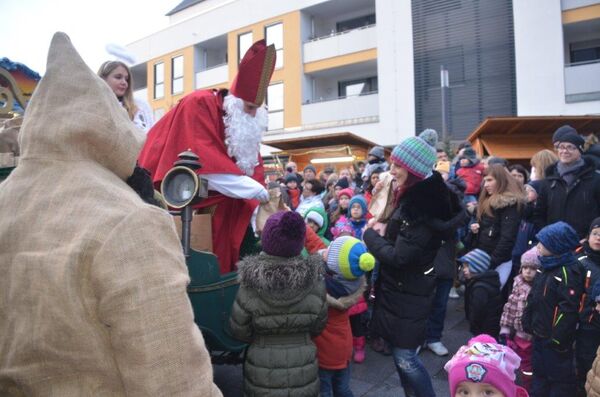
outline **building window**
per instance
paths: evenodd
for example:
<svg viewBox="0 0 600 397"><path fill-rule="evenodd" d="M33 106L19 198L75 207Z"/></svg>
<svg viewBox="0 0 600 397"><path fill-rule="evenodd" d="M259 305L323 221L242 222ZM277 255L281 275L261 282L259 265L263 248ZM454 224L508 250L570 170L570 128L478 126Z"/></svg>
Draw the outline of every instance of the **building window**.
<svg viewBox="0 0 600 397"><path fill-rule="evenodd" d="M159 99L164 97L164 63L161 62L154 65L154 99Z"/></svg>
<svg viewBox="0 0 600 397"><path fill-rule="evenodd" d="M359 79L344 81L340 81L338 84L338 96L343 97L359 95L365 95L377 92L378 88L378 80L376 76L370 77Z"/></svg>
<svg viewBox="0 0 600 397"><path fill-rule="evenodd" d="M266 102L268 109L269 114L268 127L269 130L273 130L282 129L284 125L283 121L284 109L284 98L283 83L277 83L271 84L268 88Z"/></svg>
<svg viewBox="0 0 600 397"><path fill-rule="evenodd" d="M179 56L172 58L171 63L172 69L171 73L172 81L172 93L173 95L181 93L184 91L184 81L183 77L184 73L184 61L183 56Z"/></svg>
<svg viewBox="0 0 600 397"><path fill-rule="evenodd" d="M355 18L349 20L341 21L336 23L336 32L342 32L359 28L375 24L376 22L376 17L374 13L369 15L363 16Z"/></svg>
<svg viewBox="0 0 600 397"><path fill-rule="evenodd" d="M252 46L253 42L252 43L253 39L252 32L246 32L248 33L243 33L238 35L238 65L241 60L248 49Z"/></svg>
<svg viewBox="0 0 600 397"><path fill-rule="evenodd" d="M283 23L278 23L265 27L266 45L274 44L276 52L276 59L275 68L278 69L283 67Z"/></svg>
<svg viewBox="0 0 600 397"><path fill-rule="evenodd" d="M588 62L600 60L600 39L596 40L592 40L580 42L572 43L569 44L570 52L570 63Z"/></svg>

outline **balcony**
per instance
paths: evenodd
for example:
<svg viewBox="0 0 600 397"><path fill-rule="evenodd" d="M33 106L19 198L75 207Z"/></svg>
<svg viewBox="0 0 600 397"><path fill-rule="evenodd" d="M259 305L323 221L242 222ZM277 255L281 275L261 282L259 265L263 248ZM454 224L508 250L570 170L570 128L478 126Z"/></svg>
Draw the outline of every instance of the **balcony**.
<svg viewBox="0 0 600 397"><path fill-rule="evenodd" d="M372 49L377 47L376 25L370 25L357 29L335 33L313 39L303 45L304 63L312 62L335 57Z"/></svg>
<svg viewBox="0 0 600 397"><path fill-rule="evenodd" d="M595 61L583 62L571 64L565 67L565 99L567 103L600 100L600 59Z"/></svg>
<svg viewBox="0 0 600 397"><path fill-rule="evenodd" d="M228 73L228 64L227 63L221 64L208 69L197 72L195 76L195 89L210 87L215 85L224 83L228 82L229 78Z"/></svg>
<svg viewBox="0 0 600 397"><path fill-rule="evenodd" d="M358 124L378 121L378 92L332 99L318 102L309 103L302 106L302 122L303 126L313 125L334 126Z"/></svg>

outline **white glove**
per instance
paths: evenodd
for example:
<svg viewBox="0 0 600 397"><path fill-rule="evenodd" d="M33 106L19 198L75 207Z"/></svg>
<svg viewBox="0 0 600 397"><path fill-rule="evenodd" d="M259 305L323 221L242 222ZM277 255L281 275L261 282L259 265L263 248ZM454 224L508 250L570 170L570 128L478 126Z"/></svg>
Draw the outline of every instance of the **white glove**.
<svg viewBox="0 0 600 397"><path fill-rule="evenodd" d="M254 198L258 200L262 203L266 203L270 201L270 197L269 192L265 189L263 188Z"/></svg>

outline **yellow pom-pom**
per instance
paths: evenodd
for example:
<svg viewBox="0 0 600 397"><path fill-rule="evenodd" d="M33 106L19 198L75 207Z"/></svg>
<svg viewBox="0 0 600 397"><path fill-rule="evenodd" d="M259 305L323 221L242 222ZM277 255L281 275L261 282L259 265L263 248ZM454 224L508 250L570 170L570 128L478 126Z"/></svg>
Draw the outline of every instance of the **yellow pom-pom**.
<svg viewBox="0 0 600 397"><path fill-rule="evenodd" d="M374 268L375 264L375 259L373 255L367 252L362 254L359 259L359 265L360 269L366 272L371 270Z"/></svg>

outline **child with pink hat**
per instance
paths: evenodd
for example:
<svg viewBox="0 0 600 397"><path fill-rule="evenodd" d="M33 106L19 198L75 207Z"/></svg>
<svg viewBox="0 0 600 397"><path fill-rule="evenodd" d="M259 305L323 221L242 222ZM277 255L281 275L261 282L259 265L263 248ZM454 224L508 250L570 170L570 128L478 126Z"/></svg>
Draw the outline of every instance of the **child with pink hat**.
<svg viewBox="0 0 600 397"><path fill-rule="evenodd" d="M444 367L448 374L450 393L451 397L459 397L464 395L473 396L483 395L493 397L528 397L529 395L526 390L515 384L515 372L520 366L520 357L508 347L498 344L494 338L486 334L482 334L469 340L468 344L461 347Z"/></svg>

